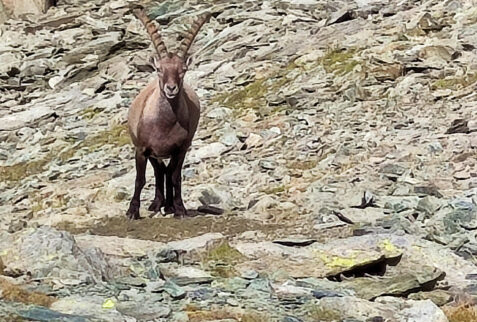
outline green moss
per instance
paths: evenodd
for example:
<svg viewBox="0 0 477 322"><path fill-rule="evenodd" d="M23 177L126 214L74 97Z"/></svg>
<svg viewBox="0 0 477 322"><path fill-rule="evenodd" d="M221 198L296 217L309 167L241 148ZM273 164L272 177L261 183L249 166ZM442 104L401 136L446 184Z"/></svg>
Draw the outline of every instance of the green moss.
<svg viewBox="0 0 477 322"><path fill-rule="evenodd" d="M266 101L265 97L269 94L278 92L283 87L294 80L287 77L288 74L295 69L300 68L292 61L285 66L277 70L267 77L263 79L258 79L247 85L246 86L231 93L223 93L218 95L211 100L212 103L216 103L232 109L235 111L240 111L244 109L258 109L262 106L266 105ZM275 109L275 111L279 111L283 110L283 107Z"/></svg>
<svg viewBox="0 0 477 322"><path fill-rule="evenodd" d="M356 66L360 64L359 62L353 59L357 51L356 49L351 49L347 50L333 50L328 52L325 56L320 59L320 62L324 69L329 73L335 73L339 75L344 75L351 72Z"/></svg>
<svg viewBox="0 0 477 322"><path fill-rule="evenodd" d="M80 115L85 118L87 119L91 119L95 117L96 115L100 113L105 109L97 107L90 106L92 107L89 107L80 112Z"/></svg>
<svg viewBox="0 0 477 322"><path fill-rule="evenodd" d="M285 192L285 190L286 190L284 185L278 185L280 186L271 187L267 187L267 188L262 190L264 193L273 195Z"/></svg>
<svg viewBox="0 0 477 322"><path fill-rule="evenodd" d="M339 311L334 310L317 306L315 305L308 309L308 316L314 321L341 321L342 317Z"/></svg>
<svg viewBox="0 0 477 322"><path fill-rule="evenodd" d="M431 88L435 90L442 89L448 89L455 90L467 87L477 82L477 73L475 74L471 74L460 77L441 79L434 82L431 86Z"/></svg>
<svg viewBox="0 0 477 322"><path fill-rule="evenodd" d="M43 210L44 209L43 204L41 201L34 201L31 207L31 209L33 213L34 214L35 214Z"/></svg>
<svg viewBox="0 0 477 322"><path fill-rule="evenodd" d="M240 321L245 322L268 322L273 320L268 316L265 314L253 311L248 311L243 314Z"/></svg>
<svg viewBox="0 0 477 322"><path fill-rule="evenodd" d="M48 157L43 159L26 162L21 162L13 165L7 166L0 166L0 181L19 181L29 176L37 174L43 172L46 165L49 163L50 159Z"/></svg>
<svg viewBox="0 0 477 322"><path fill-rule="evenodd" d="M245 258L238 250L230 246L229 242L223 242L208 251L206 259L207 261L211 261L223 263L228 264L235 264L241 261Z"/></svg>
<svg viewBox="0 0 477 322"><path fill-rule="evenodd" d="M224 93L217 96L211 102L216 102L222 105L235 110L239 109L248 108L258 108L258 106L265 103L265 96L268 92L267 88L265 84L265 80L261 79L255 81L241 89L230 93Z"/></svg>
<svg viewBox="0 0 477 322"><path fill-rule="evenodd" d="M241 254L238 250L230 246L228 242L223 242L208 251L202 261L202 263L206 269L210 271L214 276L222 277L226 278L236 276L238 275L234 267L234 265L244 260L245 256Z"/></svg>
<svg viewBox="0 0 477 322"><path fill-rule="evenodd" d="M127 126L126 124L114 125L111 129L104 131L100 132L97 134L87 138L82 142L81 147L87 147L89 151L97 150L96 149L105 145L123 146L131 143L131 142Z"/></svg>
<svg viewBox="0 0 477 322"><path fill-rule="evenodd" d="M289 169L308 170L315 168L317 166L318 162L317 160L308 160L304 161L295 161L291 162L288 166Z"/></svg>
<svg viewBox="0 0 477 322"><path fill-rule="evenodd" d="M86 148L88 152L91 152L106 145L123 146L130 143L130 138L126 124L121 124L104 131L89 136L75 147L69 147L62 150L54 149L36 160L21 162L13 165L5 166L0 166L0 180L3 181L16 182L33 175L39 174L46 170L47 165L54 161L58 160L62 162L65 162L72 158L79 149Z"/></svg>
<svg viewBox="0 0 477 322"><path fill-rule="evenodd" d="M92 152L107 145L111 145L117 147L123 146L131 143L131 142L127 126L126 124L119 124L121 125L116 125L109 129L91 135L87 137L76 146L65 149L58 154L58 159L65 162L72 158L76 153L79 149L85 149L89 152Z"/></svg>
<svg viewBox="0 0 477 322"><path fill-rule="evenodd" d="M57 195L52 198L49 199L45 202L41 196L37 195L30 196L29 198L31 201L31 209L34 214L35 214L45 209L61 209L67 206L68 203L70 199L70 197L65 194L63 195Z"/></svg>

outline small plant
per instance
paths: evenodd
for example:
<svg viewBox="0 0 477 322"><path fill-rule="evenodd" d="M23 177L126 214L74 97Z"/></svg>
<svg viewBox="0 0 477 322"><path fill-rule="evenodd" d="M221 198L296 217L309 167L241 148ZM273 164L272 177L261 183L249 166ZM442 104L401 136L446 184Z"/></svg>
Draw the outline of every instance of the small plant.
<svg viewBox="0 0 477 322"><path fill-rule="evenodd" d="M55 298L48 296L45 294L37 292L31 292L26 290L22 288L18 285L11 283L5 280L0 279L0 288L2 292L2 296L4 300L15 302L18 302L26 304L31 304L48 307L54 302L55 302Z"/></svg>
<svg viewBox="0 0 477 322"><path fill-rule="evenodd" d="M356 66L360 64L358 61L353 59L357 51L356 49L350 49L346 50L336 49L328 52L325 56L320 59L320 62L324 69L329 73L335 73L339 75L344 75L350 73Z"/></svg>
<svg viewBox="0 0 477 322"><path fill-rule="evenodd" d="M454 307L452 306L445 306L441 308L445 314L450 322L477 322L477 308L475 305L467 304L463 304Z"/></svg>
<svg viewBox="0 0 477 322"><path fill-rule="evenodd" d="M244 260L245 256L241 254L238 250L230 246L228 242L223 242L218 245L208 250L203 259L202 258L202 263L207 269L211 271L213 275L226 278L236 276L238 275L235 269L234 270L234 265Z"/></svg>
<svg viewBox="0 0 477 322"><path fill-rule="evenodd" d="M223 242L218 245L207 252L207 256L206 261L213 261L228 264L235 264L243 260L244 256L238 250L234 248L227 242Z"/></svg>
<svg viewBox="0 0 477 322"><path fill-rule="evenodd" d="M42 173L50 163L58 160L62 162L66 162L74 156L78 150L85 148L88 152L92 152L107 145L111 145L115 147L127 145L131 142L127 127L125 124L121 124L100 132L89 136L75 146L71 147L54 148L50 152L35 160L20 162L19 163L7 166L0 166L0 181L7 181L18 182L30 176Z"/></svg>
<svg viewBox="0 0 477 322"><path fill-rule="evenodd" d="M467 87L477 82L477 73L475 74L471 74L460 77L458 77L442 79L435 81L431 86L431 88L435 90L442 89L448 89L455 90Z"/></svg>

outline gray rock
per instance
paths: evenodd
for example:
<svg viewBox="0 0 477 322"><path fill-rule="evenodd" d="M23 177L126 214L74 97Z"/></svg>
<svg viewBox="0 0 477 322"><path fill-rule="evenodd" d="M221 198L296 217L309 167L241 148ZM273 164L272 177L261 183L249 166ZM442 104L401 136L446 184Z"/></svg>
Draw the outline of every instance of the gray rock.
<svg viewBox="0 0 477 322"><path fill-rule="evenodd" d="M43 105L38 106L28 110L0 117L0 131L9 131L16 130L29 125L33 125L39 121L47 118L54 115L54 111L49 106Z"/></svg>
<svg viewBox="0 0 477 322"><path fill-rule="evenodd" d="M103 253L97 249L88 249L84 250L78 247L75 240L69 233L58 231L52 228L46 227L41 227L37 229L29 229L12 235L4 234L0 237L0 245L3 254L2 259L5 266L5 273L15 275L29 274L34 278L52 278L56 280L66 280L77 281L77 283L88 282L86 283L99 282L105 279L111 278L115 271L110 266Z"/></svg>
<svg viewBox="0 0 477 322"><path fill-rule="evenodd" d="M208 145L202 147L197 150L194 155L199 158L201 159L210 158L215 158L219 156L227 150L227 147L223 144L219 142L215 142Z"/></svg>
<svg viewBox="0 0 477 322"><path fill-rule="evenodd" d="M56 321L60 320L61 321L65 320L75 322L82 322L87 321L91 317L86 316L82 316L66 314L61 313L41 307L33 307L28 309L20 310L17 313L20 317L28 320L41 321L46 321L44 322L51 321L56 320Z"/></svg>
<svg viewBox="0 0 477 322"><path fill-rule="evenodd" d="M173 298L176 299L180 299L186 296L186 294L185 290L170 280L169 280L167 281L166 281L162 288L166 292Z"/></svg>
<svg viewBox="0 0 477 322"><path fill-rule="evenodd" d="M164 304L156 302L144 301L139 303L137 302L130 301L126 302L118 302L116 306L116 310L122 314L142 320L152 320L160 318L167 318L171 313L171 308Z"/></svg>
<svg viewBox="0 0 477 322"><path fill-rule="evenodd" d="M432 215L441 207L442 203L439 199L436 198L431 196L427 196L427 197L422 198L419 202L416 208L417 210L422 211L428 215Z"/></svg>
<svg viewBox="0 0 477 322"><path fill-rule="evenodd" d="M195 267L184 266L180 266L175 268L171 268L168 270L162 270L165 277L169 279L179 286L183 286L191 284L200 284L209 283L213 280L212 276L208 273L200 269Z"/></svg>

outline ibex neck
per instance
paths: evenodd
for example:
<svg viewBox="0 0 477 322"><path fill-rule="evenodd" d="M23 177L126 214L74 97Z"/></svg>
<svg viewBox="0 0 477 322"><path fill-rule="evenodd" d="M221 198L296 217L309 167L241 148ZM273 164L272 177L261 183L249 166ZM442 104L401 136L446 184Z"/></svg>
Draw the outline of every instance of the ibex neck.
<svg viewBox="0 0 477 322"><path fill-rule="evenodd" d="M180 102L182 94L182 88L177 95L173 98L169 98L163 94L165 98L171 107L171 108L175 115L176 114L177 114L180 104Z"/></svg>

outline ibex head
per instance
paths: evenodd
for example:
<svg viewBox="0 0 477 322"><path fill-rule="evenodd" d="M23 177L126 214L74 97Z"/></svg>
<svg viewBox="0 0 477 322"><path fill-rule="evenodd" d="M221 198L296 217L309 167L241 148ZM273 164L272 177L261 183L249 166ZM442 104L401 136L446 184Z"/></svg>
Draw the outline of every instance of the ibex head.
<svg viewBox="0 0 477 322"><path fill-rule="evenodd" d="M207 21L210 16L208 13L199 16L185 36L176 54L168 52L168 51L155 24L149 18L142 7L136 7L133 11L134 15L144 24L156 50L157 54L152 57L151 62L158 75L159 86L164 94L168 99L174 99L178 94L182 87L184 77L191 60L187 53L192 43L203 24Z"/></svg>

